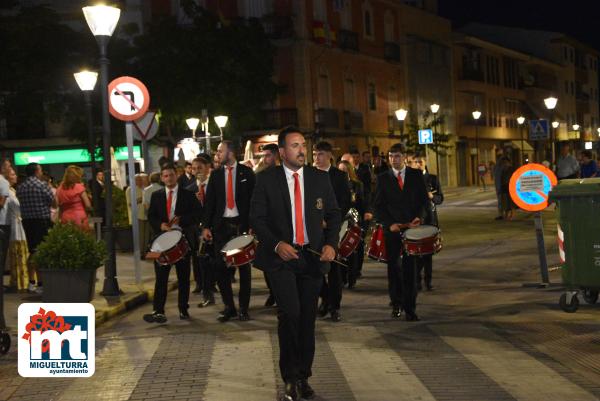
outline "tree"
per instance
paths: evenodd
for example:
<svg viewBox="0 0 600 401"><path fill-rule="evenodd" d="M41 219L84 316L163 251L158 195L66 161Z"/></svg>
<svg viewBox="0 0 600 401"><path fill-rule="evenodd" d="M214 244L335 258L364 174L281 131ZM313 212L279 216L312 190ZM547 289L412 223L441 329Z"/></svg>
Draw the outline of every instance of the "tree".
<svg viewBox="0 0 600 401"><path fill-rule="evenodd" d="M211 115L224 114L230 117L227 133L235 133L256 123L260 119L262 106L275 98L277 87L272 80L274 49L257 21L225 24L215 16L198 7L186 7L193 22L189 25L181 25L173 18L165 18L151 25L145 34L136 39L136 53L135 68L137 75L149 88L153 107L161 110L161 133L166 134L172 143L184 136L189 136L189 131L185 123L186 118L200 115L202 109L207 109ZM219 132L211 120L211 132Z"/></svg>
<svg viewBox="0 0 600 401"><path fill-rule="evenodd" d="M444 133L442 129L446 120L443 115L439 114L435 116L430 111L426 111L419 117L413 113L409 113L409 122L405 125L404 134L400 136L402 143L404 143L407 149L416 153L425 153L425 145L420 145L418 141L418 130L431 128L435 133L433 137L433 144L427 145L434 153L439 154L449 147L448 143L450 139L450 134ZM419 124L419 120L422 121L422 125Z"/></svg>

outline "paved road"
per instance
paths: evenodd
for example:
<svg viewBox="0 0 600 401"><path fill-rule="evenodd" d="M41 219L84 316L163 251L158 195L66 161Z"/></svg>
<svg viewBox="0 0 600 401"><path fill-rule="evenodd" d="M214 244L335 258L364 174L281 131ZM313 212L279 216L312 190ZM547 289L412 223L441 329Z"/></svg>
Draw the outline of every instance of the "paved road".
<svg viewBox="0 0 600 401"><path fill-rule="evenodd" d="M321 400L391 401L406 400L600 400L600 308L585 305L575 314L565 314L557 307L560 288L540 290L523 288L521 284L538 278L533 222L529 216L519 213L513 222L495 222L493 207L452 205L450 200L440 211L444 230L445 249L435 257L434 276L436 291L419 294L420 323L391 320L386 298L384 265L373 262L365 264L364 276L354 291L344 291L342 323L319 320L317 350L312 383ZM191 309L192 321L178 321L174 292L169 295L168 325L147 325L140 317L151 309L149 305L132 312L100 328L97 334L97 369L92 379L22 379L17 376L15 351L0 360L0 400L222 400L273 401L281 388L277 365L276 310L261 307L266 297L261 275L256 271L250 322L216 323L215 317L220 305L210 309ZM552 213L545 213L549 261L557 263ZM469 204L485 201L488 194L475 194ZM552 273L552 281L558 281L558 273Z"/></svg>

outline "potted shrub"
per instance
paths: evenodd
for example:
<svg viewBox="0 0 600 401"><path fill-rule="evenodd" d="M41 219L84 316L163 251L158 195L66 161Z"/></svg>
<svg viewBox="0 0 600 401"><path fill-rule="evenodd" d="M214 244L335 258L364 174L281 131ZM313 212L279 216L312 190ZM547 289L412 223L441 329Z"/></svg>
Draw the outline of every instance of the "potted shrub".
<svg viewBox="0 0 600 401"><path fill-rule="evenodd" d="M33 256L33 260L36 265L44 283L42 298L43 302L90 302L94 296L96 276L96 271L105 261L107 252L104 242L97 242L91 232L85 232L73 224L56 224L44 239Z"/></svg>
<svg viewBox="0 0 600 401"><path fill-rule="evenodd" d="M114 185L112 189L113 209L113 229L114 241L119 250L127 252L131 252L133 249L133 237L132 228L129 222L128 216L126 196L124 190Z"/></svg>

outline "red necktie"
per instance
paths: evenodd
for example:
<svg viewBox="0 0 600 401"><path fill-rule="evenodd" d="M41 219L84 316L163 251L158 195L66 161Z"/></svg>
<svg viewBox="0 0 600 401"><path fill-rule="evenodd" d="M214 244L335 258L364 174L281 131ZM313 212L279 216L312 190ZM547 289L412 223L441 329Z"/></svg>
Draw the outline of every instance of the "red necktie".
<svg viewBox="0 0 600 401"><path fill-rule="evenodd" d="M171 216L171 209L173 197L173 191L171 190L170 189L169 194L167 200L167 217L169 221L171 219L170 214Z"/></svg>
<svg viewBox="0 0 600 401"><path fill-rule="evenodd" d="M295 180L294 189L294 197L295 215L296 237L296 244L300 245L304 245L305 241L304 236L304 230L302 210L302 195L298 175L298 173L292 173Z"/></svg>
<svg viewBox="0 0 600 401"><path fill-rule="evenodd" d="M232 210L235 206L233 188L233 175L232 173L233 167L227 167L228 169L228 175L227 196L227 208Z"/></svg>
<svg viewBox="0 0 600 401"><path fill-rule="evenodd" d="M398 183L401 190L403 190L403 185L404 185L401 174L399 171L397 178L398 176Z"/></svg>
<svg viewBox="0 0 600 401"><path fill-rule="evenodd" d="M201 203L204 204L205 200L205 188L204 190L205 184L201 184L199 192Z"/></svg>

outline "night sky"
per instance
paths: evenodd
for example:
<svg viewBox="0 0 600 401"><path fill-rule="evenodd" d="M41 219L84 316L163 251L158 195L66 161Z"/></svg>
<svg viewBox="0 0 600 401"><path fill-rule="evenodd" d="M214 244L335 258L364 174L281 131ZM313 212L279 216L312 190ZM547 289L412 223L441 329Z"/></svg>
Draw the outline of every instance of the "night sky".
<svg viewBox="0 0 600 401"><path fill-rule="evenodd" d="M600 0L556 0L552 1L546 0L439 0L439 14L453 21L453 26L457 28L466 23L473 22L545 30L565 33L583 42L600 50Z"/></svg>

